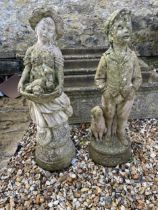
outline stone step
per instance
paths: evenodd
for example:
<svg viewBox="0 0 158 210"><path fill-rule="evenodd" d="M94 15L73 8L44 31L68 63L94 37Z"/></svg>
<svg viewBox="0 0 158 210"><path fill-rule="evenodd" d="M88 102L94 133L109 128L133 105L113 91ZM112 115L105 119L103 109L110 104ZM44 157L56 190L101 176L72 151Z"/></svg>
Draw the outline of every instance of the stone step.
<svg viewBox="0 0 158 210"><path fill-rule="evenodd" d="M74 60L76 59L72 60L65 60L64 64L64 68L65 70L67 69L71 69L86 68L94 68L98 65L99 61L99 57L98 59L94 58L96 59L88 59L82 58L84 59L80 59Z"/></svg>
<svg viewBox="0 0 158 210"><path fill-rule="evenodd" d="M85 87L83 86L87 87L90 87L94 85L94 76L93 74L91 75L69 75L64 77L64 87Z"/></svg>
<svg viewBox="0 0 158 210"><path fill-rule="evenodd" d="M93 75L91 74L95 75L95 74L97 67L95 68L75 68L71 69L67 68L69 69L64 69L64 74L65 76L78 75ZM144 79L148 78L150 73L149 71L144 70L143 66L141 69L141 70L144 77Z"/></svg>
<svg viewBox="0 0 158 210"><path fill-rule="evenodd" d="M67 55L66 56L68 55L72 56L70 55L79 55L94 54L100 54L104 53L107 49L106 48L102 48L98 47L100 48L69 48L61 49L63 56Z"/></svg>
<svg viewBox="0 0 158 210"><path fill-rule="evenodd" d="M88 59L100 59L100 58L102 54L99 53L95 54L97 53L93 54L85 54L81 55L83 54L79 55L81 54L71 55L64 55L64 59L65 61L68 60L73 60Z"/></svg>
<svg viewBox="0 0 158 210"><path fill-rule="evenodd" d="M88 75L95 74L96 70L96 68L76 68L70 69L72 68L68 69L64 69L64 74L65 76L70 75Z"/></svg>

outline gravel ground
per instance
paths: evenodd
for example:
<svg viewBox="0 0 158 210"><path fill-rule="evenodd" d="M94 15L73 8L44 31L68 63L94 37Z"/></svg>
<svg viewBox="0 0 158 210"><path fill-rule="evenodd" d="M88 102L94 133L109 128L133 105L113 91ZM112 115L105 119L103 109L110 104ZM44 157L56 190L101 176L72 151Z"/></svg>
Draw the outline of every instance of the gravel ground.
<svg viewBox="0 0 158 210"><path fill-rule="evenodd" d="M19 145L18 149L14 157L10 160L8 168L1 171L0 175L1 179L0 186L0 210L14 210L43 210L48 209L53 210L105 210L109 209L114 210L126 210L131 209L154 210L158 210L158 120L154 119L148 120L133 120L129 122L129 128L128 132L132 140L132 148L133 156L130 162L111 168L104 167L93 163L88 154L88 147L89 141L87 140L88 132L88 125L83 124L78 127L73 126L71 134L77 150L77 158L72 160L72 164L68 169L58 172L50 173L39 168L34 161L35 137L35 127L31 124L23 139Z"/></svg>

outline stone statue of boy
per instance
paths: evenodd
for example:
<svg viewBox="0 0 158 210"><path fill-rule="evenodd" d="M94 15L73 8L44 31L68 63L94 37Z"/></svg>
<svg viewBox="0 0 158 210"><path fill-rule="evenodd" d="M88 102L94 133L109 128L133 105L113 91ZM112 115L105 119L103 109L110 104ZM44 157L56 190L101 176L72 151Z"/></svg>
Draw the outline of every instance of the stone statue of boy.
<svg viewBox="0 0 158 210"><path fill-rule="evenodd" d="M134 100L135 93L138 89L141 84L142 80L141 71L139 65L138 59L134 51L131 50L128 46L130 39L132 31L131 18L131 12L123 8L122 10L114 12L109 18L106 23L106 31L110 44L110 48L102 56L97 69L95 77L95 81L98 88L102 93L102 102L105 119L107 130L105 141L110 141L113 136L117 135L117 139L124 145L128 146L128 142L125 133L125 126L133 104Z"/></svg>
<svg viewBox="0 0 158 210"><path fill-rule="evenodd" d="M138 59L134 51L131 50L128 45L132 33L131 14L127 9L122 9L111 14L106 23L106 32L108 39L110 43L110 47L102 56L97 69L95 77L95 81L98 88L102 93L102 106L98 106L94 107L91 111L92 116L91 127L91 134L92 132L91 140L89 148L89 152L90 156L95 162L105 166L115 166L119 164L123 163L129 160L131 156L131 149L130 142L125 130L126 125L134 100L135 94L141 84L142 80L141 71L139 65Z"/></svg>

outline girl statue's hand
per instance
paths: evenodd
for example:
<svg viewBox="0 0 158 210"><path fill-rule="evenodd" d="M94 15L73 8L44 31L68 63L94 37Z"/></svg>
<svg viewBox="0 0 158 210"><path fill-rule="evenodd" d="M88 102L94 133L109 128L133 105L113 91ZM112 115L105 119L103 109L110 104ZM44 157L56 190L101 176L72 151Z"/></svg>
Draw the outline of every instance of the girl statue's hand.
<svg viewBox="0 0 158 210"><path fill-rule="evenodd" d="M18 91L20 92L23 88L23 83L20 81L19 80L18 87Z"/></svg>
<svg viewBox="0 0 158 210"><path fill-rule="evenodd" d="M61 94L63 91L63 86L59 85L55 88L55 91L58 91L60 95L61 95Z"/></svg>

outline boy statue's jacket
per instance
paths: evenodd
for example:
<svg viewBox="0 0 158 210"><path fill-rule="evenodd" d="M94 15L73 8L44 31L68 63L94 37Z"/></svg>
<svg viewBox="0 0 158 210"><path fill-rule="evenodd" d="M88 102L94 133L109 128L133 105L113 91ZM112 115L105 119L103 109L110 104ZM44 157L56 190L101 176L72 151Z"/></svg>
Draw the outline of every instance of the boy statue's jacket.
<svg viewBox="0 0 158 210"><path fill-rule="evenodd" d="M134 88L134 91L138 90L139 86L140 86L142 81L141 70L140 68L138 59L134 51L133 51L129 48L127 48L127 52L125 56L119 55L115 53L112 47L110 47L102 56L99 63L95 76L95 81L97 86L103 91L107 90L113 97L120 95L124 96L125 97L123 93L125 88L126 89Z"/></svg>

